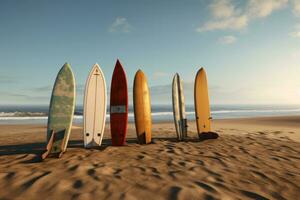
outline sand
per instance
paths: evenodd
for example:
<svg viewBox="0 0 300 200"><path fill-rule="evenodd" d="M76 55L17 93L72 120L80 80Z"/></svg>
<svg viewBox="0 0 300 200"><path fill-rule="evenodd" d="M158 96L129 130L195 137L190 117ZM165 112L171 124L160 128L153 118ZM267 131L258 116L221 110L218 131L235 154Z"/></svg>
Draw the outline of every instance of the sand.
<svg viewBox="0 0 300 200"><path fill-rule="evenodd" d="M45 134L46 127L41 125L0 125L0 199L208 199L298 199L300 194L300 117L271 117L265 118L218 120L214 120L213 127L221 136L216 140L199 141L197 137L195 123L189 121L189 140L184 142L177 142L173 123L161 123L153 125L153 144L141 145L136 144L134 124L129 124L127 146L121 147L114 147L110 146L109 126L106 127L106 133L103 147L96 149L87 150L83 148L82 135L82 130L80 126L74 127L67 151L61 159L49 159L43 162L39 162L38 156L44 148Z"/></svg>

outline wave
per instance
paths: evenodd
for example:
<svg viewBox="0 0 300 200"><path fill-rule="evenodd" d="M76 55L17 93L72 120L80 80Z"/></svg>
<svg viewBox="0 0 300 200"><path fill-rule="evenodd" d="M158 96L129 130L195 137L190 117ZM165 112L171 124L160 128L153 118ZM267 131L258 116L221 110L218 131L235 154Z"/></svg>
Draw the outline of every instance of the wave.
<svg viewBox="0 0 300 200"><path fill-rule="evenodd" d="M47 113L41 112L21 112L17 111L15 112L0 112L0 118L3 117L40 117L47 116Z"/></svg>
<svg viewBox="0 0 300 200"><path fill-rule="evenodd" d="M283 109L277 108L279 109L225 109L215 110L211 111L212 115L218 116L222 116L227 117L232 115L233 116L254 116L278 114L283 113L281 114L296 113L300 113L300 108L286 109L281 108ZM0 112L0 120L46 120L49 118L48 117L46 112L24 112L17 111L13 112ZM152 112L152 116L155 117L161 118L171 116L173 116L173 112L172 110L170 111L156 111ZM74 115L74 119L82 119L82 112L75 112ZM188 110L185 115L194 115L195 113L196 112ZM134 117L134 113L133 112L129 112L128 116L129 118L133 118ZM109 118L109 113L107 113L106 117Z"/></svg>
<svg viewBox="0 0 300 200"><path fill-rule="evenodd" d="M46 116L42 117L0 117L0 120L6 121L7 120L46 120L49 118Z"/></svg>

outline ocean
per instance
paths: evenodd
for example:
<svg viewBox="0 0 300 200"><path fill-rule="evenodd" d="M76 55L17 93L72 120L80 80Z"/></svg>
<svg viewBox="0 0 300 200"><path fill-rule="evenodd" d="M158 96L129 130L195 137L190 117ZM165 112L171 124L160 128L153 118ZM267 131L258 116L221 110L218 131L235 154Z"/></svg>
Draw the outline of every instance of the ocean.
<svg viewBox="0 0 300 200"><path fill-rule="evenodd" d="M211 110L212 118L215 119L241 118L258 117L269 116L300 115L300 105L212 105ZM0 124L47 124L47 118L48 106L13 106L0 106ZM169 121L173 121L173 114L172 105L152 105L152 118L154 122ZM74 120L73 122L76 124L82 123L82 116L83 110L82 106L77 106L75 111ZM195 120L194 105L186 105L187 120ZM129 123L134 121L133 107L131 105L129 108ZM107 115L107 121L109 121L109 109Z"/></svg>

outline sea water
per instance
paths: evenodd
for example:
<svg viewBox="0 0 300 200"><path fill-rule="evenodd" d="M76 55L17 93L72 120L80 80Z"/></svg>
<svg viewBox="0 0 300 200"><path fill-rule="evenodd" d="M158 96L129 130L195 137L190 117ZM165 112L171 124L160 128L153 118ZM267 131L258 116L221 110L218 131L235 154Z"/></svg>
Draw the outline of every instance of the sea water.
<svg viewBox="0 0 300 200"><path fill-rule="evenodd" d="M213 119L243 118L256 117L271 116L300 115L300 105L211 105L211 114ZM46 124L47 122L48 106L45 105L41 106L13 106L0 106L0 124ZM173 120L173 114L172 105L152 105L152 119L154 122L171 121ZM83 110L82 106L77 106L75 110L74 117L74 123L78 124L82 123L82 118ZM194 106L192 105L187 105L186 108L187 120L195 120ZM130 122L134 121L133 107L129 105L129 113L128 117ZM107 109L107 113L106 118L109 123L109 109Z"/></svg>

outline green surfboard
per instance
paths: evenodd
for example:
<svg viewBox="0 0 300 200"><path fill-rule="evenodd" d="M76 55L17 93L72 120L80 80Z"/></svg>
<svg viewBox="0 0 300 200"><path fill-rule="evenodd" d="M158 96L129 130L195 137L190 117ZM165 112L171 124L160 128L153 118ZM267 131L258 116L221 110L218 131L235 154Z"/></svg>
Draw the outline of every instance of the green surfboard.
<svg viewBox="0 0 300 200"><path fill-rule="evenodd" d="M73 73L69 64L65 63L57 75L56 80L53 87L51 99L49 109L48 119L47 136L47 144L51 137L52 133L55 133L55 138L53 144L51 148L50 153L56 153L65 152L67 147L68 142L72 126L72 122L74 113L75 105L75 81Z"/></svg>

